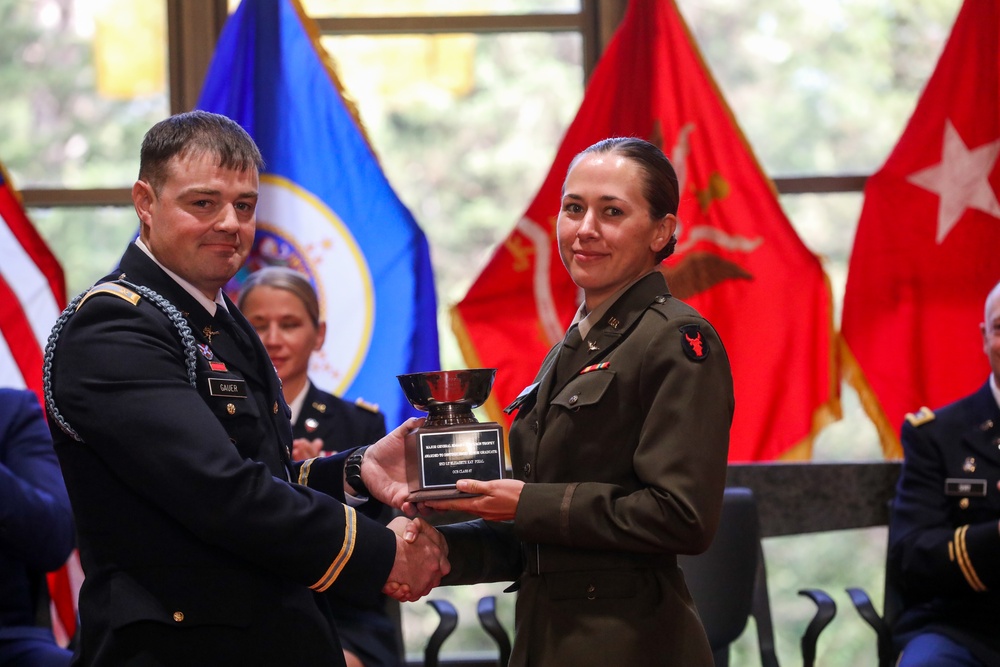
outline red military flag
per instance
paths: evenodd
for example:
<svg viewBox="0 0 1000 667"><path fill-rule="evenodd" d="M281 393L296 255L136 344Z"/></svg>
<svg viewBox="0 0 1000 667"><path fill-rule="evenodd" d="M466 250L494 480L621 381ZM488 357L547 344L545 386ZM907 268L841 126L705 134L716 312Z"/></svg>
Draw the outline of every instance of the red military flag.
<svg viewBox="0 0 1000 667"><path fill-rule="evenodd" d="M531 382L547 349L561 338L581 299L560 261L555 238L555 221L566 171L572 157L592 143L610 136L639 136L660 145L675 164L681 184L677 253L662 266L672 293L695 307L716 326L730 355L735 380L736 410L732 431L730 461L767 460L782 457L809 458L812 435L839 414L838 384L835 374L831 296L828 281L817 257L803 245L779 205L773 185L763 172L722 97L673 1L632 0L620 27L595 70L578 113L565 136L550 171L536 197L465 296L452 310L453 324L468 364L499 368L488 411L494 419L502 419L499 410Z"/></svg>
<svg viewBox="0 0 1000 667"><path fill-rule="evenodd" d="M983 321L984 298L1000 277L1000 205L998 201L1000 137L1000 5L993 0L965 0L938 63L901 138L881 169L869 179L849 267L841 330L850 352L844 354L845 377L856 387L878 428L887 455L902 455L897 432L906 412L944 405L978 388L990 373L977 326Z"/></svg>

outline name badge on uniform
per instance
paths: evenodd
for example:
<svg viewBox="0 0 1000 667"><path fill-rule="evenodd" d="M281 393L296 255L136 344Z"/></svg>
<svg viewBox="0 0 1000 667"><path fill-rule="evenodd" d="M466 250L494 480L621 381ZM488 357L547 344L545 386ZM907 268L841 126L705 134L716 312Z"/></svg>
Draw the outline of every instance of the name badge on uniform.
<svg viewBox="0 0 1000 667"><path fill-rule="evenodd" d="M985 479L975 479L947 478L945 485L945 494L948 496L962 496L985 497L987 484Z"/></svg>
<svg viewBox="0 0 1000 667"><path fill-rule="evenodd" d="M241 398L247 398L247 394L246 381L241 379L232 379L208 378L209 392L211 396Z"/></svg>

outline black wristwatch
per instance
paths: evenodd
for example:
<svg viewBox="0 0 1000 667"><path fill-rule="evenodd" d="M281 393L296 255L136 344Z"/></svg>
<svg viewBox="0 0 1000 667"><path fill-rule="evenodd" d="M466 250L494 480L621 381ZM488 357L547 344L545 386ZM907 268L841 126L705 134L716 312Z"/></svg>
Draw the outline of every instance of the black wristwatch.
<svg viewBox="0 0 1000 667"><path fill-rule="evenodd" d="M369 446L364 446L359 448L347 458L345 466L345 477L347 482L354 490L356 497L369 497L370 494L361 477L361 467L366 450Z"/></svg>

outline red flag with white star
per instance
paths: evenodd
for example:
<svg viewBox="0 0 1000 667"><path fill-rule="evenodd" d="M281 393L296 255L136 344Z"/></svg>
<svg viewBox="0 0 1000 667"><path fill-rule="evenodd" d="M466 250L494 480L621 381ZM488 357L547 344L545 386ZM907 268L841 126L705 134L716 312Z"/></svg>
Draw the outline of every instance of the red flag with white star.
<svg viewBox="0 0 1000 667"><path fill-rule="evenodd" d="M810 457L812 435L838 413L830 288L818 259L804 246L781 209L771 182L764 174L710 74L674 2L667 0L631 0L621 25L594 72L577 115L566 134L549 173L530 207L451 314L467 363L498 368L491 407L506 406L533 378L547 350L562 338L581 296L561 263L554 234L566 169L575 154L599 140L614 136L637 136L658 144L673 161L681 183L677 253L661 267L673 295L695 306L717 329L729 355L734 375L736 407L731 434L730 461ZM489 409L494 420L505 420L498 410ZM700 355L693 342L690 354Z"/></svg>
<svg viewBox="0 0 1000 667"><path fill-rule="evenodd" d="M998 200L1000 135L1000 4L993 0L965 0L938 63L901 138L882 168L867 181L864 204L850 261L841 329L849 352L844 354L845 376L858 389L889 454L900 455L898 431L906 413L924 406L939 407L974 391L988 378L989 370L978 325L983 321L985 296L1000 279L1000 204Z"/></svg>

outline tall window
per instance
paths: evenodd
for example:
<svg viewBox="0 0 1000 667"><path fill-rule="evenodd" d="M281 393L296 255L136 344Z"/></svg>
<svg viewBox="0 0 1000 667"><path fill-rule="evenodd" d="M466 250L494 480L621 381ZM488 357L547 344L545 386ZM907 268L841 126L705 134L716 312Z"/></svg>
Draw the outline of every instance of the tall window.
<svg viewBox="0 0 1000 667"><path fill-rule="evenodd" d="M31 218L52 246L67 274L71 290L78 291L114 266L126 238L136 230L137 222L129 207L102 205L122 199L108 191L132 186L137 170L137 147L146 129L168 113L167 80L166 14L165 0L134 3L124 0L89 2L62 0L0 1L0 64L4 95L0 110L0 159L9 169L14 185L25 192ZM70 206L31 207L33 190L44 187L53 200Z"/></svg>
<svg viewBox="0 0 1000 667"><path fill-rule="evenodd" d="M532 199L582 98L586 75L592 68L619 0L301 0L306 11L316 19L388 177L429 237L442 312L463 296L496 245L506 236ZM828 0L676 0L736 119L764 167L782 192L781 202L806 245L823 257L839 305L865 177L880 166L897 140L937 59L962 0ZM0 106L0 157L25 197L29 214L64 265L71 297L112 268L138 226L127 195L136 173L141 135L156 121L188 104L199 88L197 54L175 47L200 26L205 5L225 11L228 0L0 0L0 74L5 98ZM779 653L784 661L797 659L796 632L781 633L782 626L804 619L809 609L794 607L794 586L815 571L811 584L820 585L831 575L805 564L798 546L778 542L768 554ZM846 419L822 433L815 452L820 459L880 458L875 432L845 389ZM862 536L824 546L842 556L839 568L869 556L868 570L881 570L883 536ZM408 648L418 652L437 618L425 604L406 606ZM474 626L475 610L466 604L459 632L447 645L449 650L487 649L489 640ZM449 368L462 364L445 316L441 318L442 362ZM865 662L848 648L855 643L870 651L864 627L855 639L844 627L844 665ZM467 600L499 589L486 587L462 592ZM509 627L509 605L500 610Z"/></svg>

